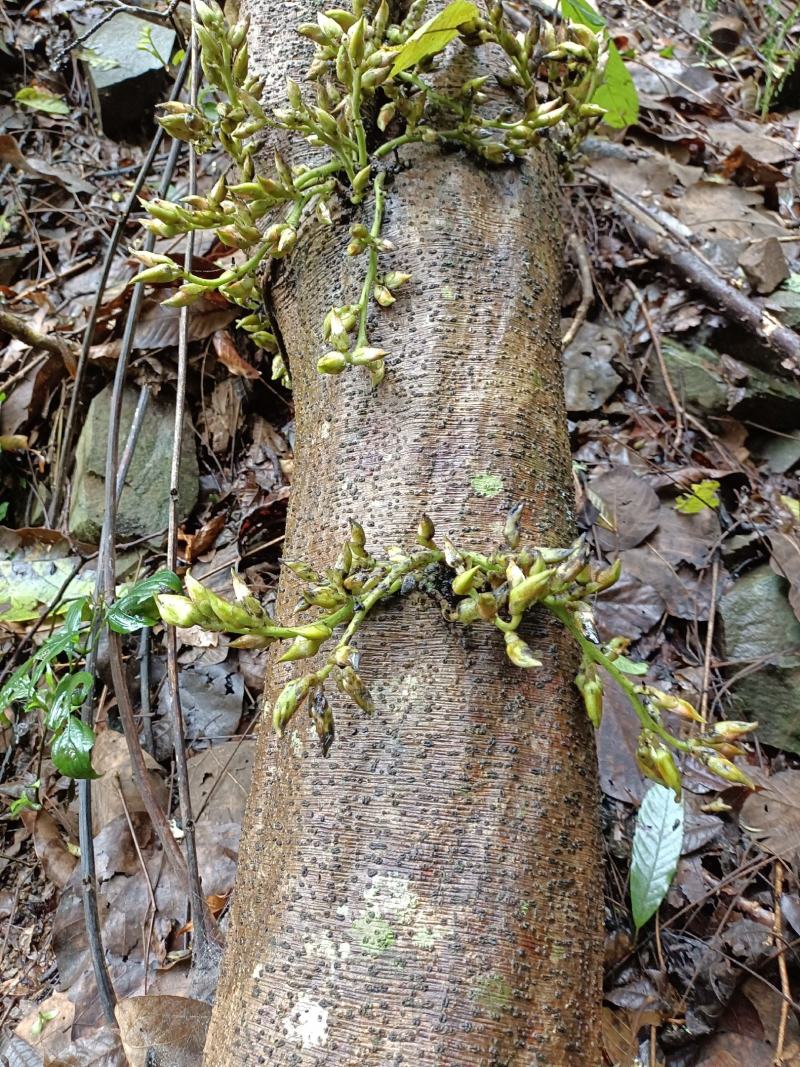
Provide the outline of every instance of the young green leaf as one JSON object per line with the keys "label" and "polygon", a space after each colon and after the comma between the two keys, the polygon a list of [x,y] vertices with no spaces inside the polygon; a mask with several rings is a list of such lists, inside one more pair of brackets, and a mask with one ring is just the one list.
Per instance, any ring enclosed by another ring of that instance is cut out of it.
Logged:
{"label": "young green leaf", "polygon": [[459,26],[478,17],[478,8],[469,0],[454,0],[438,14],[419,27],[409,38],[400,50],[392,68],[392,76],[413,67],[426,58],[437,54],[442,51],[457,34]]}
{"label": "young green leaf", "polygon": [[157,572],[151,576],[136,583],[119,596],[107,610],[107,622],[111,629],[119,633],[132,633],[146,626],[154,626],[161,620],[154,597],[162,593],[179,593],[183,590],[180,580],[173,572],[165,569]]}
{"label": "young green leaf", "polygon": [[54,94],[39,86],[28,86],[18,91],[15,96],[15,100],[24,106],[51,114],[64,115],[69,114],[69,108],[65,100],[61,96]]}
{"label": "young green leaf", "polygon": [[627,657],[619,654],[614,660],[614,665],[621,671],[626,674],[639,676],[647,674],[648,668],[648,663],[631,660]]}
{"label": "young green leaf", "polygon": [[63,728],[54,739],[51,746],[51,758],[56,768],[66,776],[78,779],[91,779],[99,777],[91,765],[91,755],[95,737],[93,730],[74,715],[70,715]]}
{"label": "young green leaf", "polygon": [[602,120],[605,124],[614,128],[623,128],[638,121],[639,107],[638,93],[632,78],[623,61],[615,44],[611,41],[602,83],[592,96],[591,102],[605,108],[606,112]]}
{"label": "young green leaf", "polygon": [[677,801],[673,790],[655,783],[645,795],[637,816],[633,842],[630,878],[630,892],[634,924],[638,931],[658,909],[668,890],[678,864],[683,837],[683,804]]}
{"label": "young green leaf", "polygon": [[65,674],[60,680],[48,702],[45,718],[45,727],[57,733],[74,710],[80,707],[88,697],[94,686],[94,678],[92,674],[86,671],[80,671],[73,674]]}
{"label": "young green leaf", "polygon": [[561,8],[564,18],[583,25],[595,30],[602,29],[606,24],[604,17],[584,0],[562,0]]}
{"label": "young green leaf", "polygon": [[715,509],[719,507],[720,501],[718,493],[720,482],[710,478],[691,485],[688,492],[679,496],[675,502],[675,509],[684,514],[696,514],[708,509]]}

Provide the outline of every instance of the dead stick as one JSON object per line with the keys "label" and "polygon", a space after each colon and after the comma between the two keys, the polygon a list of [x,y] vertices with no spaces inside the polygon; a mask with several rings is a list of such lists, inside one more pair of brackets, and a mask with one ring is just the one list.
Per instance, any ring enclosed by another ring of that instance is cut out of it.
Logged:
{"label": "dead stick", "polygon": [[0,332],[4,332],[34,348],[46,351],[63,359],[67,368],[73,372],[77,362],[78,348],[73,342],[53,334],[45,334],[36,329],[24,318],[0,308]]}
{"label": "dead stick", "polygon": [[784,1062],[784,1052],[789,1012],[789,1002],[790,986],[784,946],[782,942],[782,918],[781,897],[783,889],[783,866],[780,859],[776,859],[774,871],[774,913],[775,919],[773,929],[775,947],[778,952],[778,965],[781,982],[781,989],[783,994],[773,1062],[774,1067],[781,1067]]}
{"label": "dead stick", "polygon": [[664,261],[668,267],[675,270],[713,301],[724,313],[741,324],[782,357],[781,366],[800,375],[800,335],[782,325],[765,309],[735,288],[699,259],[696,254],[668,237],[660,235],[635,220],[618,204],[631,233],[641,245]]}
{"label": "dead stick", "polygon": [[571,324],[562,338],[562,348],[566,348],[574,339],[585,321],[594,298],[594,294],[590,262],[585,243],[579,234],[575,232],[570,236],[569,246],[575,254],[581,286],[581,299],[573,320]]}

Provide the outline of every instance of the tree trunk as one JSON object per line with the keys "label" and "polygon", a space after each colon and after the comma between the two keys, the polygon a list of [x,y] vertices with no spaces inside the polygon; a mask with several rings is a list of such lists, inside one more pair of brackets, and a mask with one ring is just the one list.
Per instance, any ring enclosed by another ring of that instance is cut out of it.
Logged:
{"label": "tree trunk", "polygon": [[[433,599],[416,594],[378,609],[359,635],[361,671],[377,705],[371,718],[332,692],[338,735],[326,760],[303,711],[280,742],[264,720],[242,840],[232,922],[205,1058],[206,1067],[276,1064],[374,1067],[438,1065],[597,1065],[602,893],[593,741],[572,684],[576,663],[566,638],[548,617],[535,621],[528,638],[545,660],[540,671],[512,667],[494,627],[449,625]],[[460,155],[423,147],[408,152],[388,188],[385,233],[398,248],[386,266],[413,274],[394,305],[372,323],[371,339],[389,352],[386,379],[376,391],[358,370],[334,378],[318,376],[319,326],[328,308],[357,296],[361,261],[345,258],[347,212],[329,230],[310,225],[273,285],[273,304],[294,376],[297,425],[294,483],[284,556],[329,567],[347,535],[349,518],[360,520],[375,552],[394,543],[411,544],[422,512],[460,546],[487,551],[498,544],[506,510],[524,500],[523,538],[556,546],[571,542],[571,476],[560,364],[559,307],[562,249],[556,168],[545,150],[521,168],[488,170]],[[267,71],[267,102],[279,103],[286,74],[300,75],[308,63],[293,26],[316,17],[313,2],[250,1],[254,69]],[[277,613],[285,615],[298,595],[294,577],[283,570]],[[292,673],[290,665],[272,666],[267,685],[268,704]]]}

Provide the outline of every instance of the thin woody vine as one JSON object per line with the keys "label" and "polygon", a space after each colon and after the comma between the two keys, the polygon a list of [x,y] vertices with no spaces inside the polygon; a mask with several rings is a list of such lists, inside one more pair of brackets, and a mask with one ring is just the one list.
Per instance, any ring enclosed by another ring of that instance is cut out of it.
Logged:
{"label": "thin woody vine", "polygon": [[[257,345],[273,353],[273,377],[290,386],[290,375],[261,295],[263,265],[292,253],[302,224],[332,225],[331,203],[364,204],[372,223],[351,225],[342,253],[364,261],[363,285],[329,310],[320,326],[317,371],[328,376],[363,367],[377,389],[398,353],[388,353],[370,337],[381,309],[392,305],[411,275],[383,264],[395,247],[381,235],[386,192],[402,147],[415,142],[468,152],[478,167],[512,166],[546,138],[564,160],[605,112],[599,100],[611,45],[603,28],[566,19],[554,24],[535,17],[527,32],[512,32],[498,3],[484,14],[469,0],[457,0],[425,22],[426,0],[415,0],[402,23],[391,23],[386,0],[369,16],[363,0],[353,0],[352,10],[331,9],[297,30],[316,45],[305,89],[289,79],[286,106],[267,114],[261,103],[262,83],[249,71],[246,21],[229,25],[217,4],[195,0],[201,66],[216,103],[211,109],[177,101],[162,105],[159,121],[173,137],[193,143],[200,153],[219,145],[231,159],[235,182],[222,175],[207,195],[144,202],[147,229],[162,239],[199,230],[210,231],[242,261],[212,278],[194,273],[164,254],[133,252],[145,267],[132,282],[180,285],[165,305],[183,308],[215,290],[244,311],[237,324]],[[600,725],[606,680],[617,683],[642,726],[636,759],[644,774],[680,794],[681,780],[675,754],[694,757],[725,782],[753,787],[733,758],[744,753],[738,742],[756,723],[724,721],[708,724],[688,701],[640,682],[648,667],[626,657],[629,638],[598,639],[591,602],[617,581],[621,566],[591,563],[585,540],[563,549],[520,544],[521,504],[507,515],[502,543],[488,555],[438,538],[430,519],[422,515],[412,547],[393,546],[373,556],[356,520],[335,563],[321,574],[304,562],[283,561],[303,584],[292,622],[271,618],[238,575],[233,574],[234,600],[225,600],[192,577],[161,571],[121,591],[107,607],[82,598],[71,603],[63,624],[0,690],[0,706],[39,710],[51,735],[51,757],[58,770],[73,777],[92,777],[93,732],[76,714],[95,682],[80,666],[102,623],[122,633],[162,623],[234,634],[233,647],[256,648],[286,641],[280,662],[304,661],[327,651],[322,664],[288,682],[271,708],[274,728],[280,736],[301,706],[307,706],[326,756],[336,733],[326,689],[335,686],[368,715],[375,705],[361,674],[357,635],[367,618],[385,601],[417,589],[440,597],[448,625],[491,625],[516,668],[536,671],[543,663],[519,633],[527,616],[547,610],[568,630],[582,654],[576,684],[593,727]],[[442,88],[443,53],[452,43],[463,48],[486,48],[503,57],[506,70]],[[276,154],[272,174],[261,174],[255,162],[264,130],[286,130],[315,149],[320,161],[292,165]],[[694,736],[673,724],[698,723]],[[25,795],[16,806],[36,805],[35,796]],[[312,621],[295,621],[316,608]]]}

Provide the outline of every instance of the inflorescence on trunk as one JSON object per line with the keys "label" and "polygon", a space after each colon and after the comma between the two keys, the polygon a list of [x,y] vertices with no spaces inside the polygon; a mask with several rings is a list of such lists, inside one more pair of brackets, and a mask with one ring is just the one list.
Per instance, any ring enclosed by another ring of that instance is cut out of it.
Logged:
{"label": "inflorescence on trunk", "polygon": [[[603,671],[620,686],[642,727],[636,760],[644,774],[680,793],[681,777],[672,751],[692,755],[722,780],[751,787],[751,781],[730,759],[744,752],[735,742],[756,728],[754,723],[721,721],[708,731],[704,720],[689,702],[634,680],[648,668],[625,657],[629,641],[622,636],[601,643],[594,626],[591,600],[616,582],[621,570],[619,559],[609,568],[590,563],[584,540],[564,549],[519,546],[519,505],[508,514],[502,547],[488,555],[458,548],[446,537],[437,545],[431,519],[422,517],[414,548],[391,547],[379,558],[368,553],[362,526],[352,521],[350,535],[334,565],[321,575],[304,562],[287,562],[287,566],[305,584],[295,614],[316,606],[325,613],[310,623],[283,625],[270,618],[237,574],[233,574],[235,601],[228,601],[187,575],[186,596],[164,593],[155,598],[164,623],[237,634],[232,647],[264,647],[278,641],[291,641],[279,662],[309,659],[327,645],[331,648],[322,666],[287,683],[272,708],[273,725],[279,736],[306,700],[325,755],[334,741],[335,723],[324,690],[330,681],[367,714],[374,710],[373,700],[359,672],[359,653],[352,641],[367,618],[382,601],[420,589],[440,598],[445,620],[459,625],[487,624],[501,632],[509,660],[517,667],[534,670],[543,666],[539,656],[518,633],[527,613],[545,609],[558,619],[576,641],[582,656],[576,682],[592,725],[599,728],[603,705]],[[682,738],[673,733],[666,715],[702,724],[699,736]]]}
{"label": "inflorescence on trunk", "polygon": [[[140,283],[181,283],[175,295],[163,302],[176,308],[189,305],[215,290],[248,312],[237,323],[257,345],[274,352],[273,377],[289,384],[289,374],[262,303],[258,276],[265,260],[285,258],[294,248],[301,222],[314,217],[321,225],[332,225],[330,204],[337,197],[357,206],[372,191],[372,224],[350,226],[346,255],[366,258],[360,294],[343,294],[342,304],[330,308],[321,326],[321,340],[327,349],[316,363],[320,373],[337,374],[350,367],[365,367],[376,386],[383,378],[387,351],[370,341],[368,330],[370,309],[390,306],[410,274],[381,271],[380,256],[394,248],[381,234],[386,176],[398,148],[416,142],[461,148],[486,165],[504,165],[522,157],[546,135],[567,148],[605,112],[591,100],[603,76],[605,35],[566,19],[556,26],[536,16],[527,32],[512,33],[504,19],[502,4],[494,2],[486,18],[470,0],[455,0],[431,20],[423,21],[427,0],[415,0],[402,24],[391,23],[386,0],[369,17],[363,0],[353,0],[352,10],[334,9],[318,14],[317,22],[298,26],[298,32],[315,43],[316,51],[307,77],[315,98],[289,78],[286,106],[267,114],[260,101],[263,85],[248,69],[247,21],[228,25],[217,3],[197,1],[197,32],[204,75],[217,100],[215,107],[203,108],[176,101],[163,104],[159,121],[172,136],[193,143],[200,152],[218,145],[229,155],[239,174],[234,184],[223,175],[206,196],[187,196],[179,203],[162,199],[141,201],[150,217],[143,225],[162,239],[196,230],[212,230],[223,244],[246,255],[244,261],[212,278],[185,269],[167,255],[133,252],[145,267],[132,281]],[[432,84],[437,58],[456,37],[467,48],[492,47],[504,54],[509,68],[503,75],[474,77],[447,91]],[[276,153],[272,174],[258,174],[255,160],[265,129],[287,130],[322,155],[318,165],[290,164]]]}

